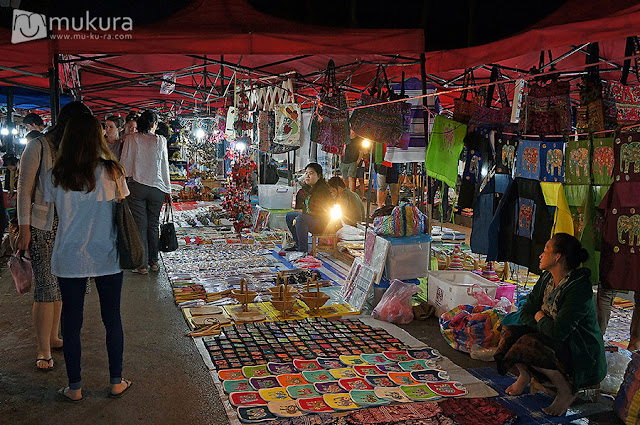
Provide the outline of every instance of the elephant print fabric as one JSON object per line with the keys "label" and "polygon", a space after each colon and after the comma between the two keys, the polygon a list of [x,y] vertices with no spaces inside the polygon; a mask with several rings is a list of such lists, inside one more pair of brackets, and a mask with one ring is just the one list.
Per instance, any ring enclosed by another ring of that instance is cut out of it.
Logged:
{"label": "elephant print fabric", "polygon": [[534,201],[532,200],[520,197],[518,200],[518,205],[516,211],[516,221],[517,225],[515,226],[516,232],[519,236],[525,237],[531,239],[534,231],[534,225],[535,211],[536,207]]}
{"label": "elephant print fabric", "polygon": [[469,149],[467,153],[467,157],[465,165],[465,169],[463,173],[463,180],[472,183],[476,183],[480,180],[481,176],[482,162],[482,156],[480,152],[476,149]]}
{"label": "elephant print fabric", "polygon": [[564,147],[564,142],[551,142],[543,141],[540,146],[540,159],[541,161],[540,180],[546,182],[564,182],[564,153],[563,155]]}
{"label": "elephant print fabric", "polygon": [[614,157],[613,176],[615,181],[628,182],[640,182],[640,133],[621,133],[615,137],[614,146]]}
{"label": "elephant print fabric", "polygon": [[606,138],[594,138],[593,143],[593,156],[592,165],[593,185],[603,185],[607,186],[613,184],[614,154],[614,137],[610,137]]}
{"label": "elephant print fabric", "polygon": [[590,183],[591,175],[591,165],[590,160],[591,144],[590,140],[584,140],[582,141],[571,141],[567,143],[565,155],[565,184],[570,185],[585,185]]}
{"label": "elephant print fabric", "polygon": [[518,146],[516,162],[516,176],[519,177],[536,180],[540,180],[541,171],[540,162],[540,148],[541,142],[535,141],[521,140]]}
{"label": "elephant print fabric", "polygon": [[496,174],[507,174],[511,175],[514,166],[516,151],[518,144],[518,139],[513,136],[499,134],[496,138],[495,142],[496,150]]}
{"label": "elephant print fabric", "polygon": [[602,236],[600,266],[600,278],[605,287],[618,290],[627,290],[640,291],[640,183],[614,182],[598,207],[603,213]]}

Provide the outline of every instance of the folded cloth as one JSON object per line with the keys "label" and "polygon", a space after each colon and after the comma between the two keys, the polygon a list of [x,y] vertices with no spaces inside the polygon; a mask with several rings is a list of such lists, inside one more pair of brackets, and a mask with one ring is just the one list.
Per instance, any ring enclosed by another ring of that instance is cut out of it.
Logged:
{"label": "folded cloth", "polygon": [[438,403],[444,415],[450,418],[460,425],[503,425],[512,423],[516,418],[516,413],[504,406],[496,400],[491,398],[448,398]]}

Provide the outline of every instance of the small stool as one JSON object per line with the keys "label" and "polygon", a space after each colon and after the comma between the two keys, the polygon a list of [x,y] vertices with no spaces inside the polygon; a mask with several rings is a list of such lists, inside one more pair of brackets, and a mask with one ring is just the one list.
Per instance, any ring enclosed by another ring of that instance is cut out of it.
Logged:
{"label": "small stool", "polygon": [[[337,236],[336,232],[331,234],[312,234],[312,247],[311,256],[316,257],[316,252],[327,252],[331,253],[334,258],[337,258],[338,253],[337,244]],[[331,245],[321,245],[320,242],[322,238],[331,240]]]}

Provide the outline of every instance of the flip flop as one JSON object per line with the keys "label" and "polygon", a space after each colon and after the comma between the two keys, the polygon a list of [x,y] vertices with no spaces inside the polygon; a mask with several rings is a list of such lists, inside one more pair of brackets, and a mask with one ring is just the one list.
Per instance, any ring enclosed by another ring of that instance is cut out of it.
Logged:
{"label": "flip flop", "polygon": [[120,398],[132,387],[133,383],[132,381],[124,379],[121,380],[127,384],[127,385],[124,390],[116,394],[109,392],[109,397],[112,398]]}
{"label": "flip flop", "polygon": [[158,272],[159,270],[159,266],[158,264],[154,264],[150,266],[150,271],[153,272]]}
{"label": "flip flop", "polygon": [[144,268],[139,268],[141,269],[133,269],[132,272],[135,273],[143,275],[147,275],[149,273],[148,269]]}
{"label": "flip flop", "polygon": [[58,390],[57,392],[67,401],[73,403],[78,403],[84,400],[86,398],[83,396],[79,399],[73,399],[68,396],[65,392],[66,389],[69,388],[68,385],[67,387],[63,387]]}
{"label": "flip flop", "polygon": [[50,371],[54,369],[54,365],[44,368],[39,368],[37,365],[39,361],[44,361],[48,363],[46,364],[50,364],[52,362],[52,358],[46,359],[41,358],[37,358],[36,361],[36,369],[39,371],[46,372]]}

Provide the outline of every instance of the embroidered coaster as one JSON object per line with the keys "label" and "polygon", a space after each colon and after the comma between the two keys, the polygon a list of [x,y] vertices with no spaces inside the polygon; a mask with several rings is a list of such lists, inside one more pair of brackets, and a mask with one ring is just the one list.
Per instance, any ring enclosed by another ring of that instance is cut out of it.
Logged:
{"label": "embroidered coaster", "polygon": [[293,399],[289,395],[284,387],[277,387],[275,388],[261,389],[258,391],[263,400],[267,402],[278,401],[288,401]]}
{"label": "embroidered coaster", "polygon": [[295,367],[293,363],[282,363],[269,362],[267,365],[268,370],[272,373],[276,375],[288,374],[299,373],[298,369]]}
{"label": "embroidered coaster", "polygon": [[226,393],[251,391],[255,389],[250,384],[249,380],[243,379],[238,380],[229,380],[223,381],[223,388]]}
{"label": "embroidered coaster", "polygon": [[317,382],[313,384],[314,388],[320,393],[322,394],[341,393],[345,390],[339,385],[339,381],[327,381],[325,382]]}
{"label": "embroidered coaster", "polygon": [[268,377],[254,378],[250,378],[249,381],[250,385],[256,390],[272,388],[279,387],[280,385],[278,381],[275,376],[266,376]]}
{"label": "embroidered coaster", "polygon": [[419,382],[413,379],[411,376],[410,372],[390,372],[388,375],[391,380],[395,382],[399,385],[412,385],[419,384]]}
{"label": "embroidered coaster", "polygon": [[358,376],[352,368],[340,368],[336,369],[330,369],[329,371],[334,378],[339,379],[357,378]]}
{"label": "embroidered coaster", "polygon": [[266,405],[267,403],[260,396],[258,392],[254,391],[249,391],[247,392],[237,392],[229,394],[229,400],[232,405],[238,407],[238,406],[255,405]]}
{"label": "embroidered coaster", "polygon": [[403,393],[399,387],[388,388],[390,387],[379,387],[374,389],[375,395],[382,399],[384,399],[395,402],[410,403],[412,400],[408,398],[404,392]]}
{"label": "embroidered coaster", "polygon": [[449,376],[446,372],[436,369],[424,369],[426,370],[414,371],[411,372],[411,377],[417,381],[426,383],[427,382],[443,382],[449,380]]}
{"label": "embroidered coaster", "polygon": [[469,392],[467,390],[461,383],[453,381],[447,382],[430,382],[426,383],[430,390],[436,394],[443,397],[456,397],[465,395]]}
{"label": "embroidered coaster", "polygon": [[377,396],[373,390],[352,390],[349,394],[355,403],[361,406],[374,406],[388,404],[390,401],[386,399],[382,399]]}
{"label": "embroidered coaster", "polygon": [[251,406],[249,407],[237,407],[237,413],[239,418],[241,422],[246,423],[257,423],[265,421],[270,421],[278,418],[269,411],[268,407],[262,406]]}
{"label": "embroidered coaster", "polygon": [[308,397],[319,396],[320,394],[315,388],[313,384],[304,384],[302,385],[293,385],[286,388],[287,391],[290,396],[295,399]]}
{"label": "embroidered coaster", "polygon": [[407,397],[414,401],[433,401],[438,399],[442,397],[435,393],[425,384],[420,384],[416,385],[404,385],[400,387]]}
{"label": "embroidered coaster", "polygon": [[317,397],[302,398],[295,401],[299,409],[304,412],[313,413],[327,413],[335,411],[323,400],[325,399],[321,396]]}
{"label": "embroidered coaster", "polygon": [[358,409],[359,407],[347,393],[341,393],[337,394],[324,394],[323,397],[326,404],[333,409],[341,411],[348,410]]}
{"label": "embroidered coaster", "polygon": [[327,370],[320,370],[316,371],[302,371],[302,375],[307,381],[311,383],[320,382],[331,381],[335,380],[332,374]]}
{"label": "embroidered coaster", "polygon": [[268,403],[268,409],[274,416],[285,418],[289,418],[303,416],[304,414],[299,408],[295,400],[291,400],[289,401],[275,401]]}

